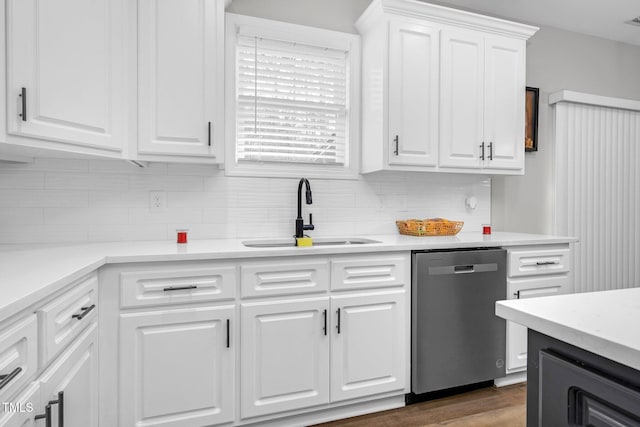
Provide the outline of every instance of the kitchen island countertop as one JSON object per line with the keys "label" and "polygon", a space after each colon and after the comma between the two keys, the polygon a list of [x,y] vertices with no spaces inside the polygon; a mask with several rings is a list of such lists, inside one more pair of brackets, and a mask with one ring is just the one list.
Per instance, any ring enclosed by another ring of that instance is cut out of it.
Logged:
{"label": "kitchen island countertop", "polygon": [[518,323],[526,327],[640,371],[640,334],[637,327],[640,323],[640,288],[624,289],[544,297],[528,299],[502,301],[496,302],[496,314],[501,317]]}

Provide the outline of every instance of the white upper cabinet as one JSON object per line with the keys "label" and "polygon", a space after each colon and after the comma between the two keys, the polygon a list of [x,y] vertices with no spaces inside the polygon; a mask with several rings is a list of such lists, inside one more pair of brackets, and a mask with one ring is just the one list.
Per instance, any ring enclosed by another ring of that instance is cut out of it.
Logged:
{"label": "white upper cabinet", "polygon": [[389,164],[399,165],[436,166],[437,158],[438,124],[438,30],[420,25],[391,21],[389,31],[389,119],[388,154]]}
{"label": "white upper cabinet", "polygon": [[481,167],[483,130],[484,88],[484,39],[478,35],[452,31],[443,31],[442,40],[441,84],[442,88],[441,99],[441,128],[440,151],[440,166],[446,167],[477,168]]}
{"label": "white upper cabinet", "polygon": [[108,152],[118,156],[124,142],[126,123],[125,92],[124,9],[122,0],[94,0],[89,2],[80,0],[6,0],[7,44],[7,130],[9,134],[41,140],[46,140],[49,144],[35,143],[40,147],[92,153]]}
{"label": "white upper cabinet", "polygon": [[484,142],[489,144],[485,159],[485,167],[493,169],[521,169],[524,164],[524,156],[523,143],[525,136],[524,118],[525,114],[525,45],[527,41],[495,36],[485,38],[485,93],[484,116]]}
{"label": "white upper cabinet", "polygon": [[526,41],[538,28],[422,2],[407,0],[374,0],[355,24],[362,36],[363,73],[362,120],[362,173],[384,170],[427,171],[470,173],[519,174],[524,173],[524,139],[525,53]]}
{"label": "white upper cabinet", "polygon": [[481,168],[483,172],[505,169],[521,170],[524,165],[524,125],[524,113],[525,41],[495,36],[488,37],[474,32],[464,32],[442,31],[441,94],[441,117],[440,166],[476,169]]}
{"label": "white upper cabinet", "polygon": [[223,138],[223,49],[224,3],[217,0],[138,0],[138,152],[141,156],[148,155],[203,156],[219,161],[223,158],[221,154]]}

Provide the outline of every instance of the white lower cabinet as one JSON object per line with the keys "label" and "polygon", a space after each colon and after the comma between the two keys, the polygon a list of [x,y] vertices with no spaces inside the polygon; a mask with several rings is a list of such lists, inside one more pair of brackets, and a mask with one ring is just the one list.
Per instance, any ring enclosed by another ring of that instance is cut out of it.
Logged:
{"label": "white lower cabinet", "polygon": [[401,331],[408,326],[404,324],[406,317],[406,292],[402,289],[380,293],[331,296],[332,314],[336,316],[336,322],[332,332],[331,359],[331,398],[333,402],[397,390],[403,390],[406,384],[406,361],[408,346],[406,335]]}
{"label": "white lower cabinet", "polygon": [[407,333],[406,293],[404,289],[397,290],[353,293],[328,297],[284,300],[242,304],[241,311],[241,416],[246,418],[293,410],[396,391],[401,392],[406,386],[406,360],[408,348]]}
{"label": "white lower cabinet", "polygon": [[329,297],[294,299],[266,302],[242,304],[241,309],[241,417],[246,418],[329,403],[329,350],[328,321]]}
{"label": "white lower cabinet", "polygon": [[48,402],[51,406],[51,424],[46,425],[65,427],[98,427],[98,354],[97,350],[98,336],[97,322],[87,328],[81,335],[45,372],[40,378],[41,393],[43,404]]}
{"label": "white lower cabinet", "polygon": [[[570,249],[568,244],[560,245],[543,245],[531,247],[508,248],[508,258],[507,299],[519,299],[540,297],[565,294],[570,292],[569,286],[570,260]],[[507,321],[506,328],[506,344],[507,348],[506,373],[510,374],[527,370],[527,328],[512,321]]]}
{"label": "white lower cabinet", "polygon": [[[104,405],[101,420],[103,425],[181,427],[228,424],[277,425],[286,417],[286,425],[308,425],[317,420],[327,420],[402,406],[408,389],[409,303],[410,253],[389,253],[261,258],[257,259],[116,265],[104,267],[100,274],[101,335],[106,342],[117,342],[118,346],[109,345],[102,348],[101,392]],[[109,363],[118,365],[118,378],[110,378]],[[170,305],[169,296],[180,303]],[[146,295],[134,300],[131,295]]]}
{"label": "white lower cabinet", "polygon": [[228,422],[234,420],[235,380],[235,353],[236,343],[232,342],[231,329],[236,327],[234,305],[211,307],[190,307],[120,314],[120,426],[169,426],[182,427],[210,425]]}

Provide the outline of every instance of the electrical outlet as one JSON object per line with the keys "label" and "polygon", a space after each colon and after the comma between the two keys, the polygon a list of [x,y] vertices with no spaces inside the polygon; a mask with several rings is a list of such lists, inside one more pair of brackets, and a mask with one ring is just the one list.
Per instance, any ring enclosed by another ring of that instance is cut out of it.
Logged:
{"label": "electrical outlet", "polygon": [[150,212],[157,212],[164,211],[167,205],[166,200],[166,191],[149,191],[149,206]]}

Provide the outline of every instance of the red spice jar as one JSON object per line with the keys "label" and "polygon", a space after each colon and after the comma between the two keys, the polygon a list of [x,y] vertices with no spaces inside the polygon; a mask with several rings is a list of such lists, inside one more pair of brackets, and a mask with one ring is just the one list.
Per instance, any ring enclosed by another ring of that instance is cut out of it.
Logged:
{"label": "red spice jar", "polygon": [[180,244],[184,244],[188,243],[188,230],[186,229],[178,229],[176,230],[177,234],[177,243]]}

